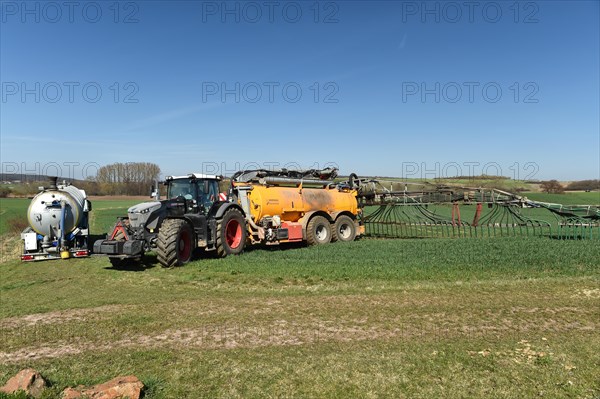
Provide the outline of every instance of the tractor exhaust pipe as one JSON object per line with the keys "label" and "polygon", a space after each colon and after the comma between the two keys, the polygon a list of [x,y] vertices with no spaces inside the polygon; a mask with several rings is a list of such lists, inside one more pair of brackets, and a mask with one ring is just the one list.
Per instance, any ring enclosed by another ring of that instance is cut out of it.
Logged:
{"label": "tractor exhaust pipe", "polygon": [[48,176],[49,189],[51,190],[55,190],[57,189],[57,185],[58,177],[56,176]]}

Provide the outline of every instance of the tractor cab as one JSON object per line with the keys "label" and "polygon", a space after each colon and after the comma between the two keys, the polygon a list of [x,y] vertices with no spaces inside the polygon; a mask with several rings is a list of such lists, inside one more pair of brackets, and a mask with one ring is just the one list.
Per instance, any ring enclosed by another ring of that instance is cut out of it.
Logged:
{"label": "tractor cab", "polygon": [[219,186],[220,176],[208,175],[195,173],[185,176],[168,176],[165,181],[167,188],[167,199],[180,201],[185,203],[186,213],[199,213],[204,214],[210,209],[214,202],[219,199]]}

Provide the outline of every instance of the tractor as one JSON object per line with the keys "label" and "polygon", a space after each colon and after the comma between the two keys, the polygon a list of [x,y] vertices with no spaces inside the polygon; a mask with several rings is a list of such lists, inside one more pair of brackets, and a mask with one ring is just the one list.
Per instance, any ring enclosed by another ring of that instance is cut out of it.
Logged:
{"label": "tractor", "polygon": [[139,261],[146,251],[155,251],[160,264],[165,267],[179,266],[189,262],[196,249],[214,250],[220,257],[240,253],[244,247],[247,235],[245,218],[241,207],[237,204],[227,201],[219,191],[220,176],[193,173],[185,176],[168,176],[165,181],[167,199],[160,201],[157,189],[154,193],[155,201],[141,203],[128,209],[128,216],[119,218],[113,230],[106,239],[96,241],[93,248],[95,254],[104,254],[108,256],[113,266],[117,267],[131,261]]}

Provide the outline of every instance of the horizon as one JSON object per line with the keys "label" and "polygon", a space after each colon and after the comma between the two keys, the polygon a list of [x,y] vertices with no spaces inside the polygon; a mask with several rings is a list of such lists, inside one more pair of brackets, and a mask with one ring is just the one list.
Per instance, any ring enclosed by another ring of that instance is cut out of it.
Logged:
{"label": "horizon", "polygon": [[[531,179],[527,180],[519,179],[514,179],[509,176],[485,175],[462,176],[456,175],[452,176],[428,178],[414,177],[408,177],[384,175],[359,175],[358,178],[365,179],[378,179],[382,180],[387,179],[403,179],[407,181],[415,181],[422,182],[438,180],[472,180],[476,181],[487,180],[491,181],[498,180],[509,180],[526,184],[537,184],[546,181],[558,180],[561,183],[569,183],[591,181],[598,181],[599,179],[586,179],[570,180],[546,179],[542,180],[538,179]],[[86,179],[57,175],[24,174],[18,173],[4,173],[0,172],[2,183],[7,182],[15,183],[16,182],[24,184],[39,183],[52,178],[56,178],[69,183],[86,181]],[[167,176],[173,176],[176,174],[166,174],[161,171],[159,181],[163,182]],[[336,179],[343,178],[348,178],[349,174],[337,174]],[[225,179],[230,179],[232,175],[216,175]],[[8,179],[9,176],[16,177],[20,179]]]}

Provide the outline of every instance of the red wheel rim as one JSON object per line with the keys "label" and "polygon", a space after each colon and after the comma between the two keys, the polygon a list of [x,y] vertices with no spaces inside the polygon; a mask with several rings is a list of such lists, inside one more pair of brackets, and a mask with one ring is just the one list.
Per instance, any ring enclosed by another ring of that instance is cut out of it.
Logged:
{"label": "red wheel rim", "polygon": [[180,235],[178,252],[180,260],[184,261],[188,260],[191,254],[191,236],[189,231],[183,230]]}
{"label": "red wheel rim", "polygon": [[226,241],[229,247],[233,249],[237,248],[240,244],[242,240],[242,227],[240,223],[235,219],[231,219],[227,224],[225,229]]}

